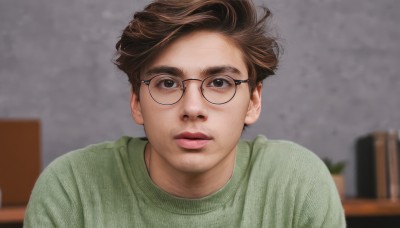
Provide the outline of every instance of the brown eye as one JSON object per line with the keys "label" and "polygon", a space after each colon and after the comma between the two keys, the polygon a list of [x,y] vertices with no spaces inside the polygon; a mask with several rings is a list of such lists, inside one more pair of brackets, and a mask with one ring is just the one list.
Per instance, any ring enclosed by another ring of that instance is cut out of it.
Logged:
{"label": "brown eye", "polygon": [[163,87],[168,88],[174,88],[172,87],[177,86],[175,85],[176,83],[174,81],[170,80],[164,80],[162,83]]}
{"label": "brown eye", "polygon": [[169,76],[159,75],[161,76],[156,76],[151,82],[155,88],[162,89],[169,89],[178,88],[181,86],[181,82],[177,79],[170,76]]}
{"label": "brown eye", "polygon": [[234,85],[233,79],[232,79],[228,77],[223,77],[224,76],[220,77],[214,77],[210,78],[206,84],[207,87],[219,88],[223,88],[232,87],[230,86]]}

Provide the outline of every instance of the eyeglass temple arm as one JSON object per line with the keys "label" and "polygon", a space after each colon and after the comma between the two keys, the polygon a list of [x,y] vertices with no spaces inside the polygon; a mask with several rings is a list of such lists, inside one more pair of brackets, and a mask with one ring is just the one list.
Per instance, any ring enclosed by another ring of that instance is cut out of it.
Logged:
{"label": "eyeglass temple arm", "polygon": [[145,83],[143,84],[149,85],[150,84],[150,80],[142,80],[139,82]]}
{"label": "eyeglass temple arm", "polygon": [[236,85],[240,85],[241,83],[245,83],[249,82],[249,79],[245,79],[247,80],[234,80],[234,81]]}

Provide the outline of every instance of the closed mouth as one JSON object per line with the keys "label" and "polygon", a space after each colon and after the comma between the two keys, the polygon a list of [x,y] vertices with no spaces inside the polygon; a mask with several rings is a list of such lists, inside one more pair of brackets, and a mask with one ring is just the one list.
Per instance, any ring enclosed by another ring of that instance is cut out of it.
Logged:
{"label": "closed mouth", "polygon": [[213,139],[209,136],[205,134],[198,132],[193,133],[189,132],[184,132],[174,137],[178,146],[184,149],[189,150],[197,150],[205,148],[208,143]]}
{"label": "closed mouth", "polygon": [[199,132],[192,133],[188,132],[185,132],[180,134],[179,133],[176,137],[175,135],[175,139],[180,139],[197,140],[209,140],[213,139],[211,137]]}

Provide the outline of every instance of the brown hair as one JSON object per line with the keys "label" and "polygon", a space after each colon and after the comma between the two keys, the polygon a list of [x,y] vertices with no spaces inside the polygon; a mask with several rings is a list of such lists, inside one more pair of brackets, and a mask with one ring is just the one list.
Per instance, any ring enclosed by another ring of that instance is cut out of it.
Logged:
{"label": "brown hair", "polygon": [[118,68],[127,74],[132,86],[133,91],[138,94],[142,70],[148,65],[157,54],[172,42],[178,38],[191,32],[199,30],[209,30],[218,32],[225,35],[234,41],[237,46],[242,50],[248,69],[250,81],[250,87],[252,91],[257,84],[270,75],[274,74],[278,64],[279,46],[275,38],[266,34],[265,24],[271,13],[267,8],[263,8],[263,17],[257,18],[257,10],[250,0],[159,0],[150,4],[142,11],[135,13],[132,20],[124,30],[120,39],[116,44],[116,58],[114,62]]}

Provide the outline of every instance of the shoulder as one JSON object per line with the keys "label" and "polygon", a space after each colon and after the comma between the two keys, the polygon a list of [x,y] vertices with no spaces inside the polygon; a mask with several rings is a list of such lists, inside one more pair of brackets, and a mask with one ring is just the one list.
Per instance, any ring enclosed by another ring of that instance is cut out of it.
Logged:
{"label": "shoulder", "polygon": [[37,187],[44,188],[50,188],[52,187],[44,183],[59,183],[68,187],[75,186],[87,186],[90,182],[95,188],[97,183],[98,184],[104,183],[105,180],[111,178],[123,170],[125,161],[128,156],[128,144],[140,143],[139,139],[128,137],[123,137],[115,141],[108,141],[97,144],[90,145],[84,148],[69,152],[59,157],[50,163],[42,172],[36,184]]}
{"label": "shoulder", "polygon": [[95,144],[90,145],[83,148],[71,151],[57,158],[49,164],[44,171],[51,170],[61,170],[69,168],[73,168],[77,170],[91,169],[97,166],[101,166],[103,169],[107,167],[106,165],[109,164],[118,157],[127,152],[127,146],[130,141],[136,140],[135,138],[127,137],[122,137],[115,141],[106,141],[101,143]]}
{"label": "shoulder", "polygon": [[[260,135],[252,141],[244,142],[245,147],[247,147],[247,151],[250,155],[250,162],[248,167],[250,175],[257,181],[260,186],[268,186],[270,191],[278,193],[285,189],[285,201],[292,197],[297,198],[306,199],[312,190],[332,192],[336,190],[330,174],[326,166],[318,156],[309,150],[295,143],[281,140],[270,140]],[[246,150],[241,150],[241,152],[246,152]]]}
{"label": "shoulder", "polygon": [[[88,146],[84,148],[67,153],[54,160],[43,171],[36,182],[29,201],[26,219],[27,224],[50,224],[55,221],[62,223],[68,221],[68,223],[76,222],[80,222],[82,212],[84,204],[89,205],[95,202],[92,198],[101,195],[110,196],[109,192],[120,189],[126,189],[127,185],[125,176],[124,161],[128,153],[127,145],[133,146],[137,143],[142,142],[138,139],[127,137],[123,137],[118,140],[105,142]],[[46,226],[33,225],[31,227],[44,227]],[[62,227],[70,227],[67,225]]]}
{"label": "shoulder", "polygon": [[315,177],[318,173],[324,176],[330,175],[325,165],[322,161],[316,154],[304,147],[293,142],[282,140],[271,140],[261,135],[250,141],[242,141],[240,146],[251,153],[252,162],[257,163],[262,163],[262,166],[271,171],[285,173],[291,173],[296,176],[300,175],[311,176]]}
{"label": "shoulder", "polygon": [[275,200],[278,205],[284,205],[286,211],[292,211],[294,224],[299,224],[295,227],[344,227],[344,216],[342,206],[332,179],[330,174],[326,166],[318,156],[309,150],[293,142],[278,140],[269,140],[262,136],[259,136],[252,141],[245,141],[241,142],[239,152],[246,152],[250,154],[249,175],[255,177],[253,185],[258,185],[258,189],[265,188],[267,201],[269,202]]}

